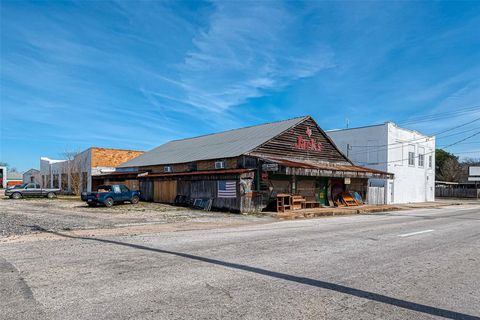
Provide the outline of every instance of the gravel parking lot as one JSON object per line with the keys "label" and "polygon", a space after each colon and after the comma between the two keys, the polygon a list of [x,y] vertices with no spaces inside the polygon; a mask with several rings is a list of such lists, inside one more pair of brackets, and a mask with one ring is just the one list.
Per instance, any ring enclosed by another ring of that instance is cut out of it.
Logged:
{"label": "gravel parking lot", "polygon": [[101,229],[124,228],[143,225],[158,225],[174,223],[219,224],[225,225],[234,224],[252,223],[273,220],[269,217],[255,216],[247,216],[239,214],[212,212],[172,206],[163,204],[142,202],[136,205],[127,204],[115,206],[111,208],[102,207],[90,208],[85,203],[74,198],[66,199],[52,199],[36,198],[15,200],[4,198],[0,200],[0,237],[7,237],[34,233],[44,229],[51,231],[66,231],[84,229]]}

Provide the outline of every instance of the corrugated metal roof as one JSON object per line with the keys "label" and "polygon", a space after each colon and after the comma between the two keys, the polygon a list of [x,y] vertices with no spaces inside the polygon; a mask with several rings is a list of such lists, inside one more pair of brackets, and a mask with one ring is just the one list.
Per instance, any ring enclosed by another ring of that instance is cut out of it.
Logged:
{"label": "corrugated metal roof", "polygon": [[239,156],[248,152],[308,118],[306,116],[297,118],[248,127],[212,134],[191,138],[171,141],[162,145],[119,166],[120,167],[135,167],[181,163],[185,163],[193,161],[227,158]]}

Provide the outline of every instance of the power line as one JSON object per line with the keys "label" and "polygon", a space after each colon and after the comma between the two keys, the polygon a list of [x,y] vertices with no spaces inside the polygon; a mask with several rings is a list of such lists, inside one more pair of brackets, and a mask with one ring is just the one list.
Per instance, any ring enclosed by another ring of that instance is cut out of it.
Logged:
{"label": "power line", "polygon": [[475,122],[479,120],[480,120],[480,116],[479,118],[477,118],[473,120],[468,122],[452,128],[450,129],[445,130],[439,133],[434,134],[434,136],[437,135],[439,135],[456,129],[467,125]]}
{"label": "power line", "polygon": [[399,124],[405,124],[425,122],[430,122],[436,120],[447,118],[456,117],[458,116],[467,114],[473,111],[480,111],[480,106],[476,105],[478,106],[464,107],[466,108],[460,108],[454,111],[451,111],[434,114],[415,117],[410,118],[404,121],[399,122]]}
{"label": "power line", "polygon": [[[457,144],[459,145],[463,145],[470,144],[468,145],[476,144],[480,144],[480,141],[475,141],[471,142],[464,142]],[[439,146],[438,148],[443,148],[443,146]]]}
{"label": "power line", "polygon": [[459,154],[464,154],[479,153],[480,155],[480,150],[474,150],[474,151],[458,152],[454,152],[452,153],[456,155]]}
{"label": "power line", "polygon": [[480,129],[480,127],[476,127],[471,129],[463,131],[462,131],[448,135],[440,137],[436,137],[436,139],[445,139],[445,138],[461,134],[469,132]]}
{"label": "power line", "polygon": [[[453,146],[458,144],[471,138],[480,134],[480,131],[477,132],[467,137],[462,139],[443,147],[443,149],[446,149]],[[402,162],[409,159],[408,158],[406,159],[401,158],[403,159],[398,160],[394,160],[390,161],[373,163],[360,163],[363,165],[372,165],[385,164],[398,162]],[[423,156],[435,153],[435,150],[433,150],[433,151],[422,154],[418,154],[417,156],[414,156],[414,159],[419,157],[423,155]],[[403,153],[402,156],[403,157]]]}
{"label": "power line", "polygon": [[[429,137],[420,137],[422,138],[417,138],[389,144],[384,145],[372,146],[361,146],[349,145],[346,147],[353,148],[367,148],[367,150],[358,151],[349,155],[351,156],[368,153],[374,151],[378,151],[391,150],[401,148],[406,144],[417,142],[427,142],[433,138]],[[480,117],[448,129],[440,131],[434,134],[434,136],[440,135],[471,124],[480,120]],[[448,135],[443,137],[439,137],[439,139],[442,138],[459,134],[460,133],[454,133],[456,134]],[[470,131],[475,130],[475,128],[470,130],[464,131],[466,132]]]}

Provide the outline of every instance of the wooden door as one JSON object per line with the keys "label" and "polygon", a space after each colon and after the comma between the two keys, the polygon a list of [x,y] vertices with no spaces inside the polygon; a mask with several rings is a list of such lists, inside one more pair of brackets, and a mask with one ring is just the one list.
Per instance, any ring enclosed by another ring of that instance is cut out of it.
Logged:
{"label": "wooden door", "polygon": [[177,181],[173,180],[170,180],[166,181],[154,181],[154,192],[153,201],[155,202],[174,203],[175,198],[177,194]]}

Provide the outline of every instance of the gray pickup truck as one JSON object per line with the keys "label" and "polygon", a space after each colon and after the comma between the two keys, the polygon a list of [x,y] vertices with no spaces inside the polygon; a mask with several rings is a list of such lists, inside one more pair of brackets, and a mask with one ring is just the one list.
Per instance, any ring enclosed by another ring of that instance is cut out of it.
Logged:
{"label": "gray pickup truck", "polygon": [[24,184],[13,186],[15,187],[10,188],[5,191],[5,196],[9,196],[12,199],[19,199],[23,197],[40,197],[55,198],[60,191],[60,189],[53,189],[41,188],[40,185],[33,183],[24,183]]}

